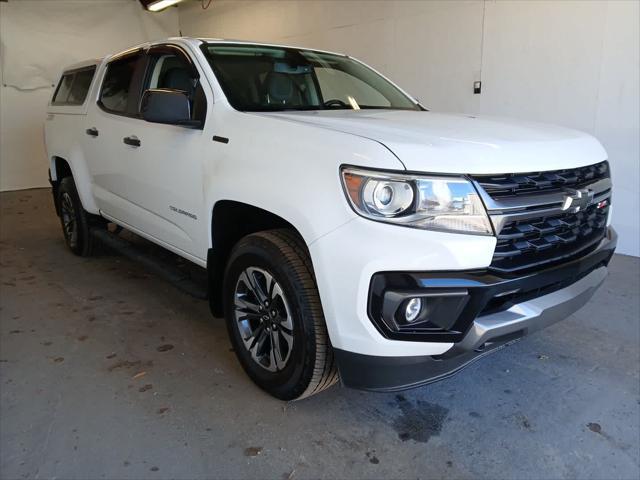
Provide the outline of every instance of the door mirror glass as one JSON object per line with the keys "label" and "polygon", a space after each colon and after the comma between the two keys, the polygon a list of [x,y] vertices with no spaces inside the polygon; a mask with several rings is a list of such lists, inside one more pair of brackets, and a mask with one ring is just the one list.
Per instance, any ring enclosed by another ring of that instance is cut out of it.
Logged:
{"label": "door mirror glass", "polygon": [[171,124],[197,128],[201,126],[201,121],[191,119],[191,109],[190,102],[185,92],[179,90],[159,89],[149,89],[144,92],[140,107],[142,118],[147,121],[155,123]]}

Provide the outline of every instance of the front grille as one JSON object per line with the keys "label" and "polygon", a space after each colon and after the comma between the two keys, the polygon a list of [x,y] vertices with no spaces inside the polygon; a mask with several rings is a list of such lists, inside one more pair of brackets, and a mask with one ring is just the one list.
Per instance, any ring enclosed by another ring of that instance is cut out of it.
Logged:
{"label": "front grille", "polygon": [[[497,243],[491,266],[493,270],[505,273],[532,271],[582,255],[594,249],[606,234],[606,227],[610,206],[611,186],[608,161],[592,165],[571,169],[525,174],[484,175],[473,176],[497,232]],[[576,199],[577,189],[593,202],[588,206],[565,205],[567,198]]]}
{"label": "front grille", "polygon": [[578,168],[553,171],[516,174],[488,175],[477,175],[473,177],[485,191],[493,198],[499,198],[541,193],[550,193],[568,188],[578,189],[596,181],[610,176],[608,162],[604,161],[593,165]]}
{"label": "front grille", "polygon": [[592,205],[582,212],[539,217],[522,221],[515,221],[506,223],[499,235],[491,267],[496,270],[505,272],[524,271],[560,261],[564,261],[579,255],[583,255],[595,248],[605,235],[609,204],[608,200]]}

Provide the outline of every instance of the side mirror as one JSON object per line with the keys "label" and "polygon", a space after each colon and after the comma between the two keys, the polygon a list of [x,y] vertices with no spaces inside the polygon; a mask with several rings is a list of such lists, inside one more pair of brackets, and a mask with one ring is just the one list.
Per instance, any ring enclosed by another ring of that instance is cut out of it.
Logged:
{"label": "side mirror", "polygon": [[142,97],[140,107],[142,118],[147,121],[155,123],[171,124],[197,128],[201,126],[201,121],[191,119],[191,108],[189,100],[187,96],[184,92],[178,90],[162,89],[150,89],[145,91]]}

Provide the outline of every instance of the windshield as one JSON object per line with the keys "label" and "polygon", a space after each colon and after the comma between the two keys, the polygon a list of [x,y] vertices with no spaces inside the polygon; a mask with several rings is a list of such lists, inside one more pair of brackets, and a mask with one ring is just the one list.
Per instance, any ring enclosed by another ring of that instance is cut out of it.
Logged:
{"label": "windshield", "polygon": [[250,45],[226,44],[204,44],[202,48],[230,104],[240,111],[322,110],[345,109],[388,109],[421,110],[414,102],[384,78],[362,64],[347,57],[333,54],[290,48]]}

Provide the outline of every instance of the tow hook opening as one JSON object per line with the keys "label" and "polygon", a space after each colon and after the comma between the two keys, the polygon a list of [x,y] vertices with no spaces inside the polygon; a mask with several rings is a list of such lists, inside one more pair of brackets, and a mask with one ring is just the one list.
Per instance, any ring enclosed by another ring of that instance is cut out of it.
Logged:
{"label": "tow hook opening", "polygon": [[514,343],[524,337],[526,333],[524,329],[506,334],[490,339],[474,349],[475,352],[480,353],[495,348],[502,346],[506,346],[510,344]]}

